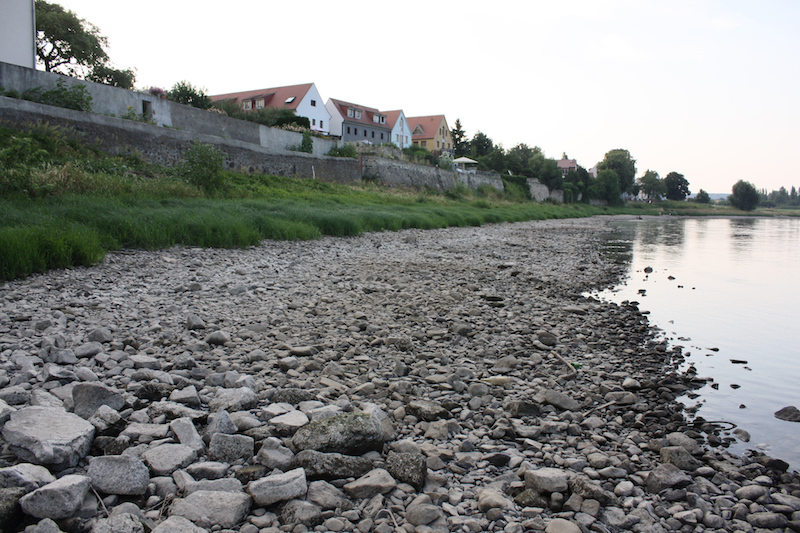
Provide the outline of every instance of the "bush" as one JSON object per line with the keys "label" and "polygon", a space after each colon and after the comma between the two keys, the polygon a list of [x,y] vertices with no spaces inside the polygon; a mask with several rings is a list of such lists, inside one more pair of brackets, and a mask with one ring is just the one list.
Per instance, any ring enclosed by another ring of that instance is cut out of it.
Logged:
{"label": "bush", "polygon": [[203,89],[197,88],[187,81],[179,81],[167,93],[168,99],[177,103],[188,105],[201,109],[207,109],[211,107],[211,101]]}
{"label": "bush", "polygon": [[303,135],[299,151],[307,153],[313,153],[313,141],[310,132],[306,131]]}
{"label": "bush", "polygon": [[750,211],[755,209],[759,202],[759,195],[754,185],[743,180],[740,180],[732,186],[732,194],[728,198],[732,206],[745,211]]}
{"label": "bush", "polygon": [[331,148],[327,155],[335,157],[341,157],[358,158],[358,153],[354,144],[345,144],[341,146],[335,146]]}
{"label": "bush", "polygon": [[91,111],[91,97],[85,85],[81,84],[74,84],[67,87],[63,80],[59,80],[54,89],[44,90],[40,87],[33,88],[26,91],[22,94],[22,99],[59,107],[88,112]]}
{"label": "bush", "polygon": [[700,190],[697,194],[694,200],[698,203],[709,204],[710,202],[710,197],[708,193],[702,189],[700,189]]}
{"label": "bush", "polygon": [[180,173],[184,180],[193,185],[201,189],[206,193],[211,193],[221,188],[223,183],[223,173],[225,157],[223,153],[211,145],[195,141],[186,153],[186,161],[180,169]]}

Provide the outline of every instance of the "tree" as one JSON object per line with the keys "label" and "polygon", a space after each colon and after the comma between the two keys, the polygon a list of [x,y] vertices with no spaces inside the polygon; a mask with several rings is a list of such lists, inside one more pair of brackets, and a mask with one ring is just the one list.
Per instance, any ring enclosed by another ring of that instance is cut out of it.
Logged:
{"label": "tree", "polygon": [[604,200],[610,205],[620,205],[622,202],[621,196],[622,192],[620,185],[620,181],[616,171],[609,169],[603,169],[599,171],[597,178],[591,187],[591,196],[597,199]]}
{"label": "tree", "polygon": [[479,131],[474,136],[470,143],[470,153],[475,157],[479,157],[488,155],[493,151],[494,147],[493,141],[485,134]]}
{"label": "tree", "polygon": [[753,210],[758,205],[759,199],[758,193],[754,185],[743,180],[739,180],[732,186],[732,195],[729,196],[729,202],[735,207],[742,210],[749,211]]}
{"label": "tree", "polygon": [[[570,170],[564,180],[565,202],[578,201],[588,202],[588,193],[591,182],[591,177],[586,169],[580,166],[578,166],[576,170]],[[574,197],[567,199],[567,185],[570,185],[570,190],[574,193]]]}
{"label": "tree", "polygon": [[619,185],[622,192],[632,192],[635,182],[635,177],[636,171],[635,162],[628,150],[622,149],[615,149],[606,153],[603,160],[598,166],[598,171],[606,169],[615,171],[619,181]]}
{"label": "tree", "polygon": [[664,181],[662,180],[657,172],[648,169],[643,176],[639,178],[639,184],[642,192],[650,199],[659,200],[666,192],[666,187]]}
{"label": "tree", "polygon": [[469,154],[470,144],[463,129],[459,119],[456,119],[455,126],[451,131],[454,145],[454,154],[456,158],[468,155]]}
{"label": "tree", "polygon": [[207,109],[211,107],[211,101],[203,89],[195,87],[188,81],[178,81],[167,93],[168,99],[181,104],[190,105],[202,109]]}
{"label": "tree", "polygon": [[135,77],[133,70],[118,70],[108,65],[109,58],[104,48],[107,44],[107,38],[101,35],[98,28],[57,4],[49,3],[44,0],[35,0],[36,35],[36,51],[38,60],[47,72],[55,72],[71,76],[82,77],[92,81],[127,88],[132,88]]}
{"label": "tree", "polygon": [[689,183],[682,174],[672,171],[664,179],[664,184],[666,188],[666,195],[667,199],[672,200],[683,201],[690,194]]}
{"label": "tree", "polygon": [[710,204],[710,197],[708,193],[702,189],[700,189],[695,198],[696,203]]}

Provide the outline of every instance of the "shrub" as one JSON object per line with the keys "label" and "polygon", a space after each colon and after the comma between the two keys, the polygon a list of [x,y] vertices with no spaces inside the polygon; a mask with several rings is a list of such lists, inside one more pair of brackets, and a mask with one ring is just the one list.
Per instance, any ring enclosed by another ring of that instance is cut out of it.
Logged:
{"label": "shrub", "polygon": [[211,145],[195,141],[186,153],[186,160],[180,170],[180,173],[184,180],[208,193],[210,193],[221,188],[223,183],[223,173],[225,157],[223,153]]}
{"label": "shrub", "polygon": [[313,149],[313,141],[310,132],[306,131],[303,134],[302,140],[299,149],[299,151],[307,153],[312,153]]}
{"label": "shrub", "polygon": [[22,99],[59,107],[82,111],[91,111],[91,97],[85,85],[81,84],[74,84],[68,87],[62,80],[58,80],[55,88],[45,90],[40,87],[33,88],[26,91],[22,94]]}
{"label": "shrub", "polygon": [[354,144],[345,144],[341,146],[335,146],[331,148],[327,155],[335,157],[341,157],[358,158],[358,153]]}
{"label": "shrub", "polygon": [[728,198],[731,204],[736,208],[747,211],[754,210],[759,202],[759,195],[754,185],[743,180],[740,180],[732,186],[732,194]]}
{"label": "shrub", "polygon": [[702,189],[700,189],[695,198],[696,203],[702,203],[706,204],[710,203],[710,197],[708,193]]}
{"label": "shrub", "polygon": [[208,109],[211,105],[211,101],[203,89],[195,87],[189,81],[179,81],[167,93],[168,99],[177,103],[188,105],[201,109]]}

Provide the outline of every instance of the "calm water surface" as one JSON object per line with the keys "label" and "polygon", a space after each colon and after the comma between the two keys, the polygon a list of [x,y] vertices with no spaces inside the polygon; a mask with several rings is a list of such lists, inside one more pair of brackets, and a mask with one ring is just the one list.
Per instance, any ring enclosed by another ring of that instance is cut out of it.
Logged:
{"label": "calm water surface", "polygon": [[[619,223],[617,239],[609,243],[609,252],[631,265],[627,277],[619,287],[599,293],[598,297],[617,302],[638,300],[641,311],[649,311],[651,324],[661,329],[671,344],[683,346],[687,365],[694,364],[699,376],[713,377],[718,389],[708,384],[698,391],[699,397],[682,399],[688,405],[700,405],[697,415],[709,420],[728,420],[751,434],[750,443],[737,442],[730,449],[739,453],[756,448],[790,463],[792,469],[800,470],[800,423],[777,420],[773,412],[789,405],[800,406],[800,219],[738,218],[734,219],[655,219]],[[648,265],[654,270],[648,274],[643,271]],[[747,361],[737,365],[731,359]]]}

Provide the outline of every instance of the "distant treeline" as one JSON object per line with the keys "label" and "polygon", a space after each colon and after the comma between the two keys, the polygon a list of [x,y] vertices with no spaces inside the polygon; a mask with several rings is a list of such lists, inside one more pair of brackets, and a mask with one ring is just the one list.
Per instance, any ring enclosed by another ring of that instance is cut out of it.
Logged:
{"label": "distant treeline", "polygon": [[781,207],[800,206],[800,196],[797,188],[792,185],[789,191],[783,186],[776,190],[769,192],[765,189],[761,189],[759,192],[759,205],[763,207]]}

